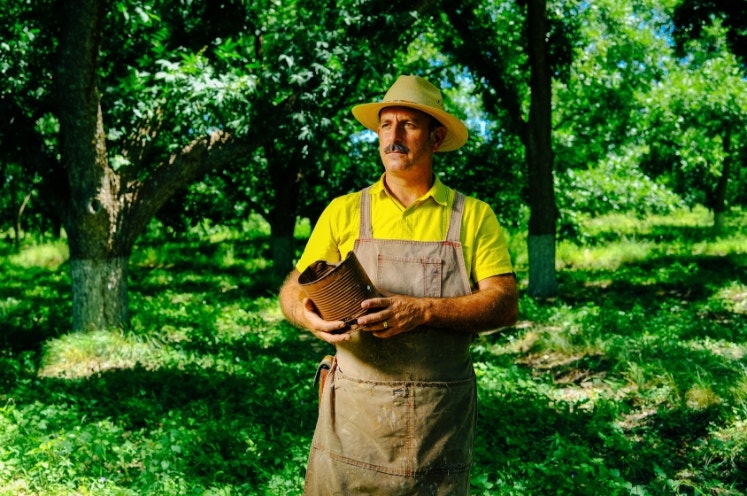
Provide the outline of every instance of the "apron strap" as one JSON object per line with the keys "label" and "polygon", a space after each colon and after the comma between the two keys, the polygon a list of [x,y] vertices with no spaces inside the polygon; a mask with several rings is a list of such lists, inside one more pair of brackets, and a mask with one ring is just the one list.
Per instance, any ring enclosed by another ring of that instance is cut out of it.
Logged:
{"label": "apron strap", "polygon": [[[446,241],[453,242],[460,242],[461,223],[464,209],[465,198],[462,193],[455,191],[455,196],[453,202],[449,226],[446,237]],[[360,212],[360,216],[359,239],[373,239],[371,215],[371,201],[370,190],[370,186],[361,191]]]}
{"label": "apron strap", "polygon": [[461,221],[462,221],[465,199],[463,194],[455,190],[455,195],[452,208],[452,213],[446,239],[446,241],[453,242],[460,242]]}
{"label": "apron strap", "polygon": [[361,194],[360,213],[360,218],[359,239],[373,239],[371,217],[371,198],[370,191],[371,187],[370,186],[362,190]]}

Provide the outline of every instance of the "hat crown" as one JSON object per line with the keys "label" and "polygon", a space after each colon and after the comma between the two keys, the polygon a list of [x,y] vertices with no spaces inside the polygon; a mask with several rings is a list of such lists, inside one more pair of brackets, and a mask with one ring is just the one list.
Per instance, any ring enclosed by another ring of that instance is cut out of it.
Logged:
{"label": "hat crown", "polygon": [[383,102],[392,103],[411,103],[423,105],[435,108],[444,111],[442,95],[439,89],[422,77],[409,75],[401,75],[387,92],[384,97]]}

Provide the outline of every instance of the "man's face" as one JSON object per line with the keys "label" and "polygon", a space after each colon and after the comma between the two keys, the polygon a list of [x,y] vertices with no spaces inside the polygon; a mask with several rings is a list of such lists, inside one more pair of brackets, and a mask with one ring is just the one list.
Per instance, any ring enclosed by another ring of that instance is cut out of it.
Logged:
{"label": "man's face", "polygon": [[426,167],[430,170],[432,163],[432,156],[443,141],[445,134],[445,128],[439,127],[434,130],[433,139],[431,139],[431,117],[420,111],[405,107],[385,107],[380,113],[380,121],[378,130],[380,154],[385,168],[387,172],[402,171],[419,167]]}

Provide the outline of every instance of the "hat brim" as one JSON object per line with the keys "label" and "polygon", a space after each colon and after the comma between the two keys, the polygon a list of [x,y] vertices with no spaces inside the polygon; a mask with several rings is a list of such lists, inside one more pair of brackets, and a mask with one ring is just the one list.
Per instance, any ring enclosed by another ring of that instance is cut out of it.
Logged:
{"label": "hat brim", "polygon": [[406,107],[419,110],[436,118],[447,130],[446,136],[438,151],[441,152],[453,151],[463,146],[466,142],[469,135],[467,127],[461,120],[447,112],[438,109],[431,106],[403,101],[390,102],[381,102],[361,104],[354,106],[351,110],[355,118],[368,129],[377,132],[379,124],[379,115],[381,110],[387,107]]}

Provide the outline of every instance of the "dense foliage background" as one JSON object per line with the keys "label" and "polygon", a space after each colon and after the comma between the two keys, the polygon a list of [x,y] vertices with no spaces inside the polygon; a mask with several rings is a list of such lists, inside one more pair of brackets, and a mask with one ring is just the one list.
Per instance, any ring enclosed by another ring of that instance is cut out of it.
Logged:
{"label": "dense foliage background", "polygon": [[[480,427],[472,482],[474,494],[742,494],[747,492],[747,377],[745,373],[747,275],[747,81],[746,62],[747,2],[728,0],[538,0],[304,1],[0,0],[0,181],[0,495],[299,494],[317,405],[311,383],[317,360],[329,349],[282,321],[275,294],[322,208],[333,197],[365,186],[381,174],[374,138],[351,119],[350,106],[378,98],[400,73],[422,74],[443,88],[446,106],[469,123],[471,138],[463,150],[437,156],[436,171],[447,184],[490,202],[508,232],[522,296],[518,326],[480,337],[473,349],[480,390]],[[538,260],[551,272],[543,296],[529,290],[536,259],[528,240],[549,225],[553,251]],[[550,119],[550,149],[536,142],[544,119]],[[536,190],[538,177],[552,188]]]}

